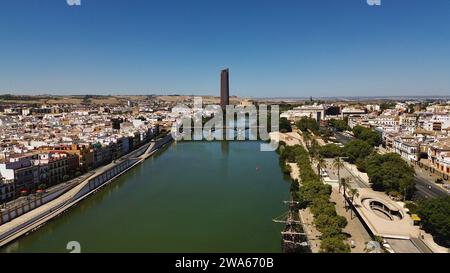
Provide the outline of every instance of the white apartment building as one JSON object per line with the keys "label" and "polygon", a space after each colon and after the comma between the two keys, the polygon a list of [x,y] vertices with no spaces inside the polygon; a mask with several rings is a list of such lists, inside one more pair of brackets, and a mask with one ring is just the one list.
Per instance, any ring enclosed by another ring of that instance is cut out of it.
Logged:
{"label": "white apartment building", "polygon": [[18,157],[11,158],[7,161],[0,164],[0,174],[2,178],[8,181],[14,181],[14,186],[16,191],[25,190],[29,191],[36,187],[39,180],[39,168],[32,163],[32,158],[26,155]]}
{"label": "white apartment building", "polygon": [[405,131],[412,134],[413,133],[414,133],[418,126],[418,119],[416,115],[412,114],[402,114],[399,119],[399,123],[401,131]]}
{"label": "white apartment building", "polygon": [[367,111],[372,112],[377,111],[377,112],[381,110],[381,109],[380,105],[366,105],[365,108]]}
{"label": "white apartment building", "polygon": [[366,114],[366,110],[365,109],[361,109],[352,107],[345,107],[341,110],[341,114],[342,118],[343,118],[354,115],[362,115]]}
{"label": "white apartment building", "polygon": [[394,150],[397,154],[401,155],[401,157],[408,161],[415,162],[419,161],[420,153],[420,145],[418,141],[412,136],[397,136],[394,140],[393,146]]}
{"label": "white apartment building", "polygon": [[362,115],[364,116],[349,116],[348,119],[348,126],[352,129],[357,126],[361,126],[369,128],[370,126],[369,117],[366,115]]}
{"label": "white apartment building", "polygon": [[313,105],[305,105],[298,107],[297,107],[282,114],[281,115],[282,118],[285,118],[292,121],[296,121],[301,119],[303,117],[307,117],[312,118],[320,122],[325,116],[326,107],[323,105],[319,105],[315,104]]}
{"label": "white apartment building", "polygon": [[438,115],[434,115],[430,118],[432,119],[425,120],[423,121],[422,126],[425,130],[431,131],[435,131],[439,132],[444,131],[450,128],[450,115],[448,114],[440,114]]}
{"label": "white apartment building", "polygon": [[381,115],[373,120],[374,126],[381,128],[384,131],[398,131],[399,129],[399,117],[397,116],[385,115]]}

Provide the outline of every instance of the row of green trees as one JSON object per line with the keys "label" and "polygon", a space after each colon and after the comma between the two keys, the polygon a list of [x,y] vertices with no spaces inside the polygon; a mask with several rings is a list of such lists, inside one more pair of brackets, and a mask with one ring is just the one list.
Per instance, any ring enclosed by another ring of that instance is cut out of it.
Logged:
{"label": "row of green trees", "polygon": [[392,196],[399,197],[406,199],[410,199],[414,192],[414,180],[415,172],[413,168],[409,166],[407,162],[402,159],[400,155],[392,153],[381,155],[375,152],[372,147],[382,145],[382,140],[381,135],[370,128],[366,128],[361,126],[354,126],[353,133],[357,140],[352,142],[360,141],[354,147],[346,151],[348,158],[351,163],[355,163],[360,171],[366,172],[372,185],[372,189],[379,191],[383,191]]}
{"label": "row of green trees", "polygon": [[[349,142],[342,148],[334,144],[331,144],[320,147],[315,140],[308,141],[310,149],[311,156],[317,157],[317,153],[324,158],[335,158],[343,157],[348,162],[352,164],[356,164],[359,170],[367,173],[372,184],[372,188],[377,191],[383,191],[392,196],[398,197],[402,196],[407,199],[411,198],[414,192],[414,178],[415,174],[414,169],[407,164],[398,154],[390,154],[380,155],[376,153],[373,146],[378,146],[381,142],[381,138],[379,134],[368,128],[357,126],[352,130],[357,139]],[[305,132],[305,139],[309,139],[308,129]],[[312,124],[311,120],[304,124]]]}
{"label": "row of green trees", "polygon": [[[331,144],[320,147],[320,155],[325,158],[331,158],[342,157],[350,163],[355,164],[359,170],[368,174],[373,189],[377,191],[383,191],[392,196],[403,197],[410,200],[414,192],[414,178],[415,174],[414,169],[397,154],[392,153],[388,154],[380,155],[376,153],[373,147],[374,141],[377,143],[377,132],[369,133],[367,128],[362,127],[356,128],[357,135],[361,138],[348,143],[342,148],[334,144]],[[365,137],[371,135],[371,137]]]}
{"label": "row of green trees", "polygon": [[298,121],[297,120],[296,125],[303,133],[308,134],[312,133],[315,135],[320,135],[324,140],[328,140],[332,135],[333,137],[333,133],[331,129],[327,127],[320,127],[319,123],[314,119],[310,117],[303,117]]}
{"label": "row of green trees", "polygon": [[345,157],[347,161],[353,164],[361,165],[363,168],[363,161],[370,155],[375,151],[372,146],[366,142],[362,140],[355,140],[350,142],[349,142],[342,148],[334,144],[330,144],[320,147],[319,151],[320,155],[326,158]]}
{"label": "row of green trees", "polygon": [[315,119],[308,117],[303,117],[298,121],[297,120],[296,125],[298,129],[305,133],[309,133],[309,131],[310,131],[315,134],[319,134],[319,130],[320,128],[318,123]]}
{"label": "row of green trees", "polygon": [[391,153],[382,155],[375,153],[372,146],[361,140],[356,140],[346,144],[343,149],[333,144],[320,147],[320,155],[326,158],[344,157],[349,162],[356,165],[360,171],[366,172],[368,176],[373,189],[377,191],[383,191],[392,196],[404,196],[407,200],[411,198],[414,192],[414,180],[415,172],[413,168],[397,154]]}
{"label": "row of green trees", "polygon": [[291,146],[280,145],[280,159],[284,162],[297,163],[300,170],[301,187],[295,186],[298,191],[295,196],[298,201],[304,206],[310,207],[311,211],[314,216],[314,223],[316,227],[322,234],[321,252],[334,253],[350,252],[350,246],[344,242],[346,236],[342,233],[342,229],[347,225],[347,221],[344,217],[337,215],[335,205],[330,200],[331,190],[331,186],[322,183],[319,176],[315,173],[311,166],[310,155],[306,149],[299,145]]}
{"label": "row of green trees", "polygon": [[[356,126],[353,130],[356,140],[351,141],[346,144],[344,149],[341,149],[337,146],[333,144],[327,145],[321,148],[321,154],[328,158],[340,156],[347,157],[349,162],[353,164],[365,159],[368,156],[373,153],[374,149],[373,147],[381,145],[382,141],[381,135],[371,129],[360,126]],[[338,130],[340,130],[336,128],[340,128],[347,129],[347,124],[342,120],[333,120],[329,122],[329,123]]]}
{"label": "row of green trees", "polygon": [[365,161],[365,169],[369,177],[373,189],[377,191],[383,191],[392,196],[402,196],[406,199],[410,199],[414,192],[414,182],[415,172],[413,168],[397,154],[394,153],[384,154],[385,155],[373,154]]}
{"label": "row of green trees", "polygon": [[382,139],[381,135],[370,128],[368,128],[360,126],[355,126],[353,129],[353,133],[356,139],[362,140],[366,142],[372,146],[378,146],[382,144]]}

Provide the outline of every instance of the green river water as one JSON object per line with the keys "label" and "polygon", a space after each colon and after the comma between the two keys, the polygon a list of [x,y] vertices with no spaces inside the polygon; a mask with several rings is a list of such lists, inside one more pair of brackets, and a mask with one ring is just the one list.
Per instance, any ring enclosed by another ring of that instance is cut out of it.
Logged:
{"label": "green river water", "polygon": [[0,251],[5,252],[69,252],[65,247],[70,240],[80,242],[82,252],[161,252],[165,253],[180,252],[196,253],[201,252],[251,252],[268,253],[281,252],[281,235],[282,225],[273,223],[272,219],[284,213],[287,208],[281,201],[289,199],[289,182],[284,179],[278,163],[278,155],[274,152],[260,152],[258,142],[182,142],[172,144],[165,150],[136,167],[107,186],[36,231],[12,243]]}

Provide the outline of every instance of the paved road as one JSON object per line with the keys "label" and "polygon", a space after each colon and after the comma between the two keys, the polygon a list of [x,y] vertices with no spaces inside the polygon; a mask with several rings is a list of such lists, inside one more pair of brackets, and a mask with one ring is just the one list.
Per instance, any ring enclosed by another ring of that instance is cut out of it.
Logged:
{"label": "paved road", "polygon": [[345,135],[341,132],[336,132],[335,134],[336,140],[345,145],[347,143],[355,139],[354,137],[349,136]]}
{"label": "paved road", "polygon": [[[69,189],[85,180],[93,174],[93,172],[89,172],[84,174],[69,181],[61,183],[57,185],[51,187],[46,190],[44,196],[46,196],[56,192],[60,191],[65,188]],[[19,197],[16,199],[4,204],[1,205],[2,210],[7,209],[13,209],[16,207],[21,207],[24,205],[29,205],[27,204],[41,197],[40,196],[39,194],[31,194],[27,196]]]}
{"label": "paved road", "polygon": [[[102,174],[106,171],[113,168],[130,156],[129,155],[125,156],[106,165],[100,167],[89,173],[90,177],[86,179],[70,190],[57,198],[54,199],[41,206],[34,209],[0,226],[0,234],[1,238],[0,242],[0,246],[2,246],[38,227],[47,221],[61,213],[84,198],[86,196],[95,191],[94,190],[82,197],[73,200],[77,195],[89,182],[94,177]],[[139,151],[148,152],[144,150],[154,146],[154,143],[144,145]],[[134,153],[131,156],[135,156],[138,154]]]}
{"label": "paved road", "polygon": [[424,198],[428,199],[432,198],[445,197],[449,195],[446,191],[442,189],[433,182],[430,181],[422,177],[421,175],[417,174],[415,180],[416,184],[415,189],[416,187],[416,191],[413,198],[417,199]]}

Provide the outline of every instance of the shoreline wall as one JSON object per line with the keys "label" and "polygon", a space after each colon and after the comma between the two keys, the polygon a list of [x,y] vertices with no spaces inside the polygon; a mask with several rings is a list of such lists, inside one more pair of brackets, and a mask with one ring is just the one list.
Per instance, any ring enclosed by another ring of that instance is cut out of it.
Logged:
{"label": "shoreline wall", "polygon": [[[98,190],[103,186],[108,184],[137,165],[141,163],[159,149],[173,140],[170,134],[167,136],[152,143],[150,143],[150,146],[142,147],[118,160],[122,162],[94,176],[81,183],[86,183],[76,194],[65,201],[64,200],[50,208],[49,208],[23,223],[19,223],[15,226],[3,232],[0,236],[0,246],[3,246],[13,241],[26,233],[36,229],[73,206]],[[76,186],[64,191],[67,192],[71,191],[77,186],[81,186],[81,184],[77,184]],[[53,200],[48,201],[47,203],[56,202],[57,198],[62,196],[61,194]],[[32,209],[29,213],[35,212]],[[27,216],[27,213],[20,216]]]}

